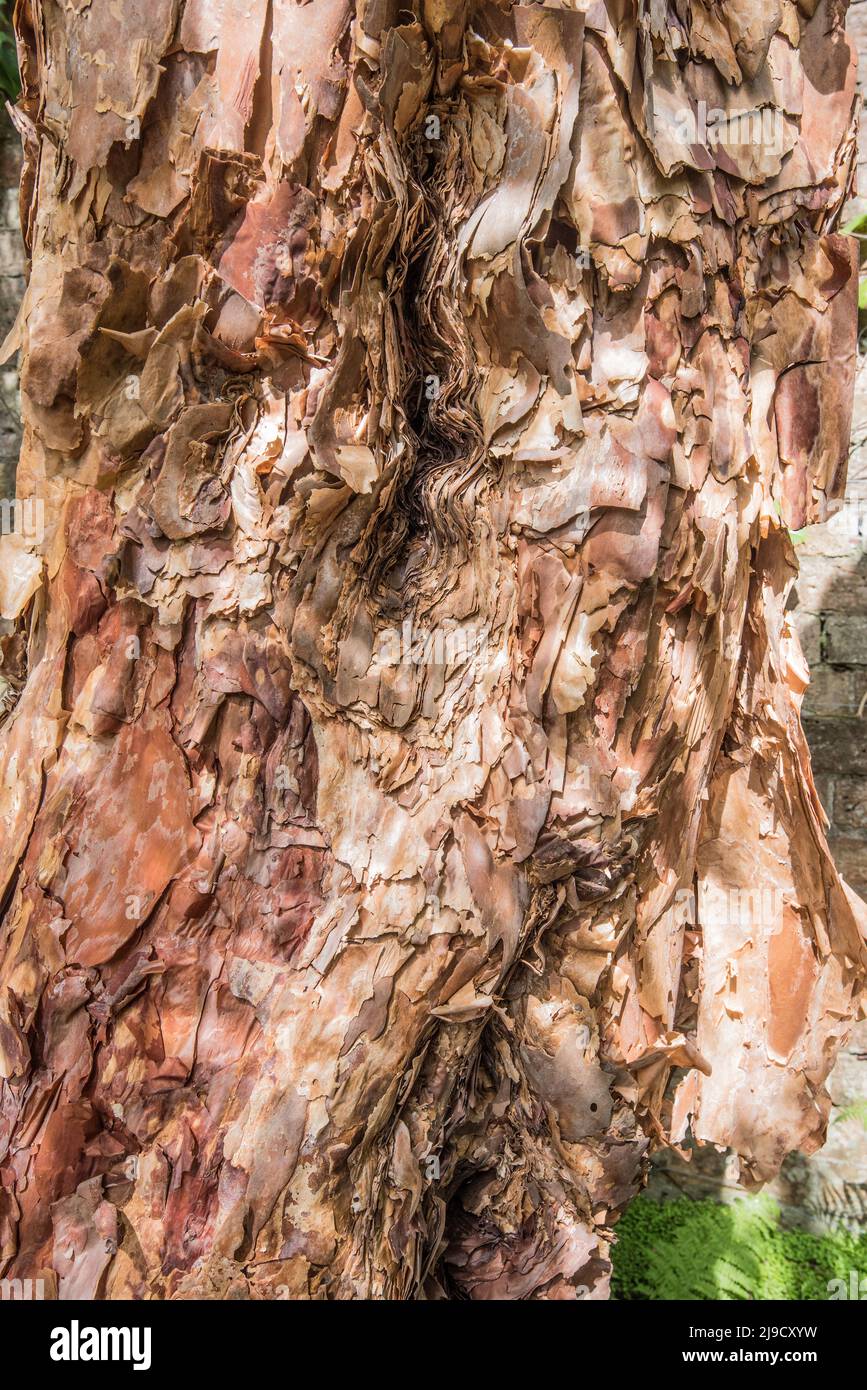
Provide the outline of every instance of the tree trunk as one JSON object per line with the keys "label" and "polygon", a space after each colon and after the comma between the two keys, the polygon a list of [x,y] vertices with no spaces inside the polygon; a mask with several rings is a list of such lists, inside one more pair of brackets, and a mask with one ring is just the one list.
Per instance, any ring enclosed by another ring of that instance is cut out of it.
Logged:
{"label": "tree trunk", "polygon": [[829,1107],[822,1084],[858,1004],[865,962],[863,909],[833,869],[798,714],[807,674],[784,609],[797,568],[789,530],[823,518],[845,483],[856,325],[857,249],[836,229],[853,169],[854,59],[835,0],[583,0],[571,7],[442,1],[151,0],[147,6],[17,0],[24,92],[16,117],[28,151],[22,215],[33,267],[21,320],[25,433],[17,492],[44,505],[44,534],[3,537],[4,675],[20,695],[2,730],[0,1236],[3,1274],[46,1278],[64,1297],[605,1298],[615,1219],[640,1186],[649,1148],[693,1137],[737,1150],[747,1180],[763,1182],[791,1150],[820,1144]]}

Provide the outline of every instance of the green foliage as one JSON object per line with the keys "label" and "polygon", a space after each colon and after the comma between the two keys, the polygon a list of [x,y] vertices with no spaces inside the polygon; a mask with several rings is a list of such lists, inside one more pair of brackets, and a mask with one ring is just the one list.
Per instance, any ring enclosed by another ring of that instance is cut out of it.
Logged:
{"label": "green foliage", "polygon": [[848,1281],[851,1269],[858,1271],[859,1278],[867,1275],[867,1235],[855,1237],[842,1230],[826,1237],[780,1228],[778,1207],[769,1197],[748,1197],[724,1206],[711,1200],[656,1202],[644,1196],[633,1202],[616,1228],[618,1240],[613,1253],[612,1297],[622,1300],[659,1301],[704,1300],[824,1300],[829,1297],[828,1284],[833,1278]]}
{"label": "green foliage", "polygon": [[834,1119],[834,1123],[844,1123],[850,1121],[857,1121],[867,1132],[867,1098],[861,1097],[841,1109]]}
{"label": "green foliage", "polygon": [[857,237],[864,237],[867,233],[867,213],[861,213],[846,223],[842,229],[842,233],[848,235],[853,235]]}
{"label": "green foliage", "polygon": [[859,312],[863,315],[867,309],[867,281],[864,277],[865,273],[865,261],[867,261],[867,213],[862,213],[849,221],[842,229],[843,234],[855,236],[859,242],[859,261],[861,268],[861,275],[858,291],[858,302]]}
{"label": "green foliage", "polygon": [[3,100],[16,101],[20,93],[20,83],[15,42],[11,22],[11,5],[4,2],[0,8],[0,90]]}

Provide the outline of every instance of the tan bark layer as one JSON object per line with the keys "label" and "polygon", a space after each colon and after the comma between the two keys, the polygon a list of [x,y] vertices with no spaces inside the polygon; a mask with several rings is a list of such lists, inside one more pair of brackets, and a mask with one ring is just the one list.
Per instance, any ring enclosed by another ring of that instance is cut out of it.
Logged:
{"label": "tan bark layer", "polygon": [[0,1173],[0,1273],[51,1279],[64,1297],[605,1298],[613,1223],[640,1184],[648,1146],[687,1136],[736,1148],[747,1180],[763,1181],[790,1149],[820,1144],[829,1108],[823,1085],[864,984],[864,912],[833,869],[797,712],[807,675],[784,610],[796,567],[788,529],[822,518],[845,482],[855,334],[857,252],[836,229],[853,164],[854,61],[840,4],[807,0],[547,5],[363,0],[150,0],[147,6],[18,1],[25,90],[17,115],[29,161],[22,194],[32,273],[20,324],[26,433],[18,492],[43,500],[47,536],[0,541],[4,671],[21,692],[0,742]]}

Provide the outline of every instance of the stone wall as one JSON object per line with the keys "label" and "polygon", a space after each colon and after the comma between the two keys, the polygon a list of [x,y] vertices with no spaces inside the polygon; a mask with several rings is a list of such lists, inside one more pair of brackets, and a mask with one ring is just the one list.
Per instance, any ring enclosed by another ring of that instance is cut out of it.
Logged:
{"label": "stone wall", "polygon": [[852,887],[867,897],[867,357],[860,364],[852,454],[845,506],[830,523],[810,529],[796,545],[801,567],[794,597],[797,603],[795,621],[811,671],[811,683],[804,700],[803,712],[818,790],[830,822],[829,840],[838,866]]}
{"label": "stone wall", "polygon": [[[862,356],[857,382],[848,486],[843,510],[828,524],[811,529],[797,545],[801,570],[796,592],[798,630],[811,670],[812,682],[804,701],[805,730],[810,743],[817,785],[831,825],[829,837],[836,862],[849,883],[863,896],[867,896],[867,356]],[[858,187],[851,213],[867,212],[867,0],[854,0],[848,15],[848,31],[859,47],[859,88],[862,95]],[[867,348],[867,328],[862,322],[862,349]]]}

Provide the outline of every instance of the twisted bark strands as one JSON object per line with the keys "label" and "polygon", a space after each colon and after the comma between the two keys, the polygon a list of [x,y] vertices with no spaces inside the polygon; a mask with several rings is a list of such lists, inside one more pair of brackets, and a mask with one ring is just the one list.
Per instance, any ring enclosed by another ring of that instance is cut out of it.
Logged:
{"label": "twisted bark strands", "polygon": [[612,1231],[654,1143],[696,1138],[735,1148],[748,1181],[770,1177],[789,1149],[821,1143],[828,1107],[823,1085],[864,984],[864,911],[831,864],[797,709],[808,677],[784,609],[796,567],[787,528],[821,520],[846,479],[858,257],[837,227],[853,164],[854,63],[841,5],[813,0],[536,5],[328,0],[154,0],[145,6],[18,4],[24,92],[17,115],[29,159],[22,197],[33,270],[20,322],[26,431],[18,491],[45,504],[45,538],[2,538],[3,658],[21,692],[0,743],[0,1174],[0,1271],[45,1279],[65,1297],[605,1298]]}

